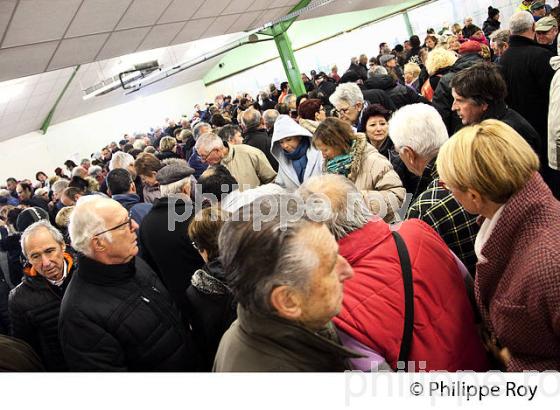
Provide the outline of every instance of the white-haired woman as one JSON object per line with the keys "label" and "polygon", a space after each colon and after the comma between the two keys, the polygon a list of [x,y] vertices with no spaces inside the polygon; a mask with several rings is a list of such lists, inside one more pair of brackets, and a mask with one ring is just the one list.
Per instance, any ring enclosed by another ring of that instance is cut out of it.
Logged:
{"label": "white-haired woman", "polygon": [[475,248],[478,259],[475,292],[477,304],[485,327],[486,345],[509,371],[539,370],[560,370],[560,232],[560,205],[539,174],[539,159],[529,145],[513,128],[497,120],[486,120],[479,124],[462,129],[441,148],[437,162],[441,178],[447,188],[469,213],[481,215],[483,221],[476,239]]}

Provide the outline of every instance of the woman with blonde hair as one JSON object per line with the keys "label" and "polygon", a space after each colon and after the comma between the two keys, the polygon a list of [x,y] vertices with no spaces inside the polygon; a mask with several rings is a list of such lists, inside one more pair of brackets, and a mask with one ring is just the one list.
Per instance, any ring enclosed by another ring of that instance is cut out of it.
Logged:
{"label": "woman with blonde hair", "polygon": [[480,215],[482,223],[475,242],[475,249],[478,259],[476,270],[475,290],[476,302],[482,318],[486,346],[508,371],[539,370],[560,370],[560,241],[560,205],[539,174],[539,159],[529,145],[513,128],[498,120],[486,120],[479,124],[464,128],[447,141],[439,151],[437,166],[441,181],[468,212]]}
{"label": "woman with blonde hair", "polygon": [[160,141],[159,148],[159,152],[155,154],[158,159],[163,160],[171,158],[181,158],[175,151],[177,141],[174,137],[164,136]]}
{"label": "woman with blonde hair", "polygon": [[421,93],[427,100],[431,102],[435,91],[441,78],[450,71],[452,67],[458,59],[457,55],[452,51],[439,47],[429,53],[425,64],[429,77],[422,86]]}
{"label": "woman with blonde hair", "polygon": [[337,118],[329,117],[319,124],[314,134],[313,145],[323,154],[323,172],[328,173],[342,175],[352,181],[361,192],[372,213],[380,216],[387,222],[392,222],[395,216],[393,209],[395,205],[401,206],[405,196],[406,192],[398,175],[387,158],[380,154],[374,146],[368,143],[366,135],[362,133],[355,134],[350,124]]}

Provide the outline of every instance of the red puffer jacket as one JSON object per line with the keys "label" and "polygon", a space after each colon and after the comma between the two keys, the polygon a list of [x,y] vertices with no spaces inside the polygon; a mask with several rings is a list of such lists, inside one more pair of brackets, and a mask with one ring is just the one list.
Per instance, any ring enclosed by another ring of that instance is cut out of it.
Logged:
{"label": "red puffer jacket", "polygon": [[[409,361],[414,361],[416,370],[424,368],[420,363],[425,361],[425,370],[444,370],[449,371],[466,370],[483,371],[488,369],[486,355],[475,325],[473,311],[467,295],[465,283],[454,256],[434,230],[422,221],[413,219],[403,222],[398,231],[406,243],[411,260],[414,291],[414,328]],[[348,260],[355,272],[354,277],[344,283],[343,309],[334,321],[339,328],[360,342],[381,354],[394,370],[398,359],[404,324],[404,289],[401,267],[395,243],[388,225],[382,221],[371,222],[339,241],[340,254]]]}

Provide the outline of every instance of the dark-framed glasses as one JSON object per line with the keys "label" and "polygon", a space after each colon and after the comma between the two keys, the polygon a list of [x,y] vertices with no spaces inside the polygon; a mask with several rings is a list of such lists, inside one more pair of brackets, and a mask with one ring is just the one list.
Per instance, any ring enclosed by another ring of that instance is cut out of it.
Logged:
{"label": "dark-framed glasses", "polygon": [[132,229],[132,223],[133,221],[131,217],[129,216],[126,221],[114,227],[93,235],[93,237],[96,237],[101,235],[105,233],[113,231],[123,227],[123,226],[128,225],[128,227],[131,231]]}

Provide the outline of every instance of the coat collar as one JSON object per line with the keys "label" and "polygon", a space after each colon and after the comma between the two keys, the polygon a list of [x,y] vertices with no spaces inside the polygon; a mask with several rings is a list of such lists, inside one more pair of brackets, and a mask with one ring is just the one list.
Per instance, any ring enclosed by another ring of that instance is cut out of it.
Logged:
{"label": "coat collar", "polygon": [[505,271],[512,255],[519,251],[519,247],[524,245],[516,243],[517,236],[535,221],[534,217],[541,209],[554,200],[550,191],[539,174],[535,172],[521,191],[513,195],[504,205],[500,219],[503,223],[498,222],[480,252],[486,261],[477,265],[476,286],[482,305],[486,306],[493,297],[501,278]]}
{"label": "coat collar", "polygon": [[80,254],[78,258],[78,262],[79,266],[77,276],[86,281],[96,285],[109,286],[125,282],[134,276],[136,272],[135,259],[134,257],[130,262],[123,264],[108,265],[104,264]]}
{"label": "coat collar", "polygon": [[341,367],[349,368],[345,363],[347,359],[361,357],[361,355],[346,348],[341,345],[332,322],[320,331],[315,333],[298,324],[273,315],[256,314],[249,312],[238,304],[237,312],[240,327],[251,336],[262,340],[266,343],[276,347],[280,350],[288,352],[300,362],[314,364],[324,368],[334,368],[337,360],[341,362]]}

